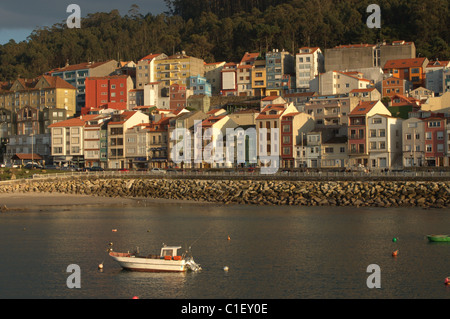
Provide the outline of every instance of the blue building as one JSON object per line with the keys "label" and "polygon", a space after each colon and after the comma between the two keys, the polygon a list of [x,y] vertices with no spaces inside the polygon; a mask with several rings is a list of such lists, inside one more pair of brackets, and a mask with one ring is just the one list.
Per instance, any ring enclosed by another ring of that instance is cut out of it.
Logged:
{"label": "blue building", "polygon": [[73,65],[68,64],[64,67],[53,70],[48,75],[56,76],[60,77],[67,82],[72,85],[77,89],[76,94],[76,112],[79,113],[81,112],[81,108],[85,107],[85,81],[87,77],[99,77],[108,76],[114,72],[117,69],[118,65],[117,61],[113,60],[103,62],[87,62],[79,64]]}
{"label": "blue building", "polygon": [[190,76],[188,79],[188,88],[192,90],[194,95],[206,95],[210,97],[211,97],[212,93],[212,89],[211,85],[207,80],[206,78],[199,75],[195,75],[197,76]]}

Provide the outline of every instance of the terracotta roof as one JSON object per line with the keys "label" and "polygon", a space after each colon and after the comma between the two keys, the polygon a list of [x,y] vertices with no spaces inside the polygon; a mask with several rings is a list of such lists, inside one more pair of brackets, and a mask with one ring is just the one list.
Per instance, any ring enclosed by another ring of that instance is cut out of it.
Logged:
{"label": "terracotta roof", "polygon": [[56,77],[44,75],[42,77],[49,83],[50,87],[55,88],[63,88],[72,89],[76,90],[76,88],[72,85],[59,77]]}
{"label": "terracotta roof", "polygon": [[378,102],[379,101],[368,101],[364,102],[360,102],[349,114],[350,115],[364,115],[368,113]]}
{"label": "terracotta roof", "polygon": [[309,52],[300,52],[295,55],[298,55],[311,54],[315,52],[321,48],[318,47],[303,47],[298,50],[300,51],[309,50]]}
{"label": "terracotta roof", "polygon": [[50,73],[64,72],[77,70],[84,69],[88,69],[95,68],[102,65],[112,61],[114,60],[109,60],[111,61],[99,62],[86,62],[78,64],[72,65],[70,65],[52,70]]}
{"label": "terracotta roof", "polygon": [[427,58],[423,57],[421,58],[401,59],[392,60],[388,60],[385,64],[383,69],[398,69],[405,68],[418,67],[422,67],[426,59]]}
{"label": "terracotta roof", "polygon": [[362,78],[360,78],[356,76],[352,75],[353,74],[359,74],[359,72],[348,72],[336,71],[332,71],[338,73],[361,81],[370,82],[372,81]]}
{"label": "terracotta roof", "polygon": [[135,114],[138,112],[136,111],[124,111],[124,112],[120,114],[120,121],[112,122],[109,123],[109,125],[122,124],[126,122],[129,119]]}
{"label": "terracotta roof", "polygon": [[228,115],[220,115],[218,116],[212,116],[205,119],[202,123],[202,127],[210,127],[217,122],[222,119]]}
{"label": "terracotta roof", "polygon": [[258,58],[260,54],[258,53],[250,53],[246,52],[243,57],[241,61],[241,63],[252,62]]}
{"label": "terracotta roof", "polygon": [[280,96],[269,96],[262,98],[262,101],[270,101],[274,100],[278,98],[280,98]]}
{"label": "terracotta roof", "polygon": [[140,61],[148,60],[152,60],[162,54],[160,53],[158,54],[150,54],[146,56],[139,60]]}
{"label": "terracotta roof", "polygon": [[72,118],[67,120],[55,123],[48,126],[48,128],[65,127],[74,127],[85,126],[87,122],[96,118],[100,116],[99,115],[93,114],[88,114],[76,118]]}
{"label": "terracotta roof", "polygon": [[13,158],[21,160],[41,160],[44,158],[38,154],[32,153],[34,154],[21,153],[17,153],[13,155]]}
{"label": "terracotta roof", "polygon": [[448,66],[446,67],[450,66],[450,61],[441,61],[437,60],[435,61],[430,61],[427,66],[427,68],[438,67],[443,67]]}
{"label": "terracotta roof", "polygon": [[282,116],[283,120],[285,117],[290,117],[300,114],[300,112],[292,112],[294,113],[289,113]]}

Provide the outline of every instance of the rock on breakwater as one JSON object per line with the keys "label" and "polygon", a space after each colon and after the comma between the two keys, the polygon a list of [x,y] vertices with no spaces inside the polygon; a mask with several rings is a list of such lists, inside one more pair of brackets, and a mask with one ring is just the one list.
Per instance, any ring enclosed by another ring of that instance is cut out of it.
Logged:
{"label": "rock on breakwater", "polygon": [[135,197],[156,198],[200,201],[227,204],[278,205],[325,206],[408,207],[445,208],[450,206],[450,182],[386,181],[370,181],[366,182],[356,181],[291,181],[223,180],[167,179],[141,179],[101,178],[75,179],[34,181],[0,185],[0,193],[35,192],[54,192],[109,197]]}

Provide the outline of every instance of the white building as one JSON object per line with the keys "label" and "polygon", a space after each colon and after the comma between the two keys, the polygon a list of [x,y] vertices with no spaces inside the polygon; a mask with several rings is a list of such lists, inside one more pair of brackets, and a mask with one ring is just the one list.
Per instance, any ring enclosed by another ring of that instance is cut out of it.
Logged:
{"label": "white building", "polygon": [[363,78],[362,73],[358,72],[348,72],[334,71],[330,71],[319,75],[319,94],[322,95],[347,94],[356,89],[365,89],[371,87],[371,81],[367,79]]}
{"label": "white building", "polygon": [[381,169],[398,167],[402,166],[402,119],[382,114],[377,114],[368,117],[368,123],[369,169]]}
{"label": "white building", "polygon": [[100,116],[97,114],[93,115],[89,114],[59,122],[49,125],[49,129],[51,129],[51,156],[53,157],[53,161],[62,165],[73,162],[72,163],[79,165],[84,162],[84,130],[88,122]]}
{"label": "white building", "polygon": [[299,53],[296,54],[295,64],[296,72],[296,89],[309,90],[310,88],[310,81],[320,74],[324,72],[324,57],[320,48],[316,47],[304,47],[299,49]]}

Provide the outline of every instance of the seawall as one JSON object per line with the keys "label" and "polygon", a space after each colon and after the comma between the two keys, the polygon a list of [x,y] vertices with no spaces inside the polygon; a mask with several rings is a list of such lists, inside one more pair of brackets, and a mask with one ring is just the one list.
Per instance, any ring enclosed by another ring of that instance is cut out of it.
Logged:
{"label": "seawall", "polygon": [[91,177],[89,178],[78,178],[17,182],[0,185],[0,193],[37,192],[75,194],[108,197],[135,197],[190,200],[226,204],[277,205],[323,206],[392,207],[448,208],[450,204],[450,181],[444,181],[328,181],[297,181],[275,180],[271,181],[255,180],[213,180],[179,179],[117,178],[103,178]]}

